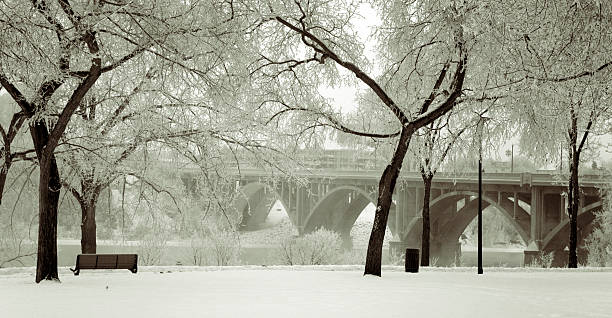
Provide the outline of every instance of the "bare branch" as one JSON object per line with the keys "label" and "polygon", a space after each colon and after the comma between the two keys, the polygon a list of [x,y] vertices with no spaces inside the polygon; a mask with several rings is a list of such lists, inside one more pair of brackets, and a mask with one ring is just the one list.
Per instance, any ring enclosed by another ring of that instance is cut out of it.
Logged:
{"label": "bare branch", "polygon": [[[325,57],[329,57],[337,63],[351,72],[365,84],[369,86],[398,119],[402,125],[408,124],[409,120],[405,114],[395,103],[375,80],[362,71],[359,67],[352,63],[342,60],[335,52],[330,49],[317,37],[305,29],[302,24],[302,28],[298,28],[281,17],[277,16],[275,19],[282,24],[301,35],[304,43],[309,46],[322,55],[321,59],[324,60]],[[309,42],[305,39],[315,42],[313,43]]]}
{"label": "bare branch", "polygon": [[363,132],[354,130],[344,125],[328,113],[307,108],[301,107],[293,107],[289,105],[282,101],[272,101],[279,103],[286,108],[282,110],[273,115],[266,123],[266,125],[270,123],[275,118],[287,112],[292,111],[297,111],[306,112],[318,115],[323,117],[332,124],[330,126],[343,132],[355,135],[364,137],[379,138],[391,138],[396,137],[401,133],[399,131],[392,133],[383,134]]}
{"label": "bare branch", "polygon": [[449,63],[445,63],[435,83],[430,95],[429,96],[424,102],[418,114],[422,114],[428,111],[429,107],[433,102],[437,96],[438,92],[439,89],[446,75],[449,65]]}
{"label": "bare branch", "polygon": [[435,108],[424,113],[413,119],[410,124],[415,131],[420,128],[425,126],[452,109],[461,93],[461,89],[464,81],[466,72],[467,54],[464,50],[462,45],[460,45],[460,50],[461,58],[454,75],[451,85],[453,90],[444,102]]}
{"label": "bare branch", "polygon": [[80,104],[85,95],[98,79],[101,74],[101,59],[98,55],[99,51],[99,46],[94,32],[89,29],[83,37],[83,40],[86,44],[92,57],[89,73],[85,79],[80,83],[74,91],[59,117],[55,125],[53,130],[50,134],[44,151],[50,154],[53,152],[65,130],[72,115]]}
{"label": "bare branch", "polygon": [[608,62],[603,64],[596,69],[592,71],[585,71],[581,73],[576,74],[564,77],[551,78],[545,77],[544,78],[527,75],[526,78],[533,79],[541,81],[554,82],[563,82],[572,80],[587,76],[592,76],[599,72],[603,71],[611,65],[612,65],[612,61],[608,61]]}
{"label": "bare branch", "polygon": [[146,184],[157,193],[164,193],[168,195],[173,201],[180,213],[182,213],[177,201],[173,194],[167,190],[162,188],[154,183],[150,181],[142,176],[132,172],[126,174],[130,175],[135,177],[145,184]]}
{"label": "bare branch", "polygon": [[21,91],[14,86],[3,73],[0,73],[0,83],[19,106],[25,113],[33,114],[34,110],[30,103],[26,100],[25,96],[21,92]]}

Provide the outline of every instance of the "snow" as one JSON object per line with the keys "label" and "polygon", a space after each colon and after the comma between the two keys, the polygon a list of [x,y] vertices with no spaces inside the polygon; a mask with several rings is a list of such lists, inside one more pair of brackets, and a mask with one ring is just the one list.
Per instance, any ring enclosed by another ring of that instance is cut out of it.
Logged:
{"label": "snow", "polygon": [[238,267],[143,267],[135,275],[126,270],[114,271],[82,271],[80,276],[73,276],[66,267],[60,269],[61,284],[51,282],[33,283],[34,268],[12,268],[0,270],[0,317],[183,317],[467,317],[612,317],[612,272],[608,269],[597,271],[514,269],[485,270],[485,275],[476,275],[474,268],[426,269],[417,274],[403,273],[400,267],[383,267],[383,277],[362,276],[363,266],[284,267],[267,267],[242,266]]}

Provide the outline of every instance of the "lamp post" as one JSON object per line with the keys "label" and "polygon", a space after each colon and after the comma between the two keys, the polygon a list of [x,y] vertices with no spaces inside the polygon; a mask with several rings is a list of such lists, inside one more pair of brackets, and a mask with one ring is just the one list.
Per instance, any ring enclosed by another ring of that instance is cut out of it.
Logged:
{"label": "lamp post", "polygon": [[482,257],[482,123],[491,118],[480,115],[480,119],[478,123],[479,147],[478,173],[478,274],[483,274]]}

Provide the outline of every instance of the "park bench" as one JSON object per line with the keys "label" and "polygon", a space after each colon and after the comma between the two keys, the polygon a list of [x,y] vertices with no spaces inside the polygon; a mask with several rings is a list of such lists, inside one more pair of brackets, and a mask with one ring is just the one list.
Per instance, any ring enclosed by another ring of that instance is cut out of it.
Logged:
{"label": "park bench", "polygon": [[133,273],[137,273],[137,261],[138,257],[137,254],[79,254],[77,256],[75,269],[69,268],[75,275],[79,275],[80,270],[85,269],[128,269]]}

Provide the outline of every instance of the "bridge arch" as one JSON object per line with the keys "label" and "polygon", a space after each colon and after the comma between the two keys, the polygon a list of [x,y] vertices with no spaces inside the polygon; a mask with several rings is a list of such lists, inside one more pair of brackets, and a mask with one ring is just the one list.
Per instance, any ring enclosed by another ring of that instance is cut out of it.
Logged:
{"label": "bridge arch", "polygon": [[[234,207],[242,216],[240,228],[245,229],[253,229],[265,222],[272,206],[278,199],[281,203],[287,212],[288,210],[282,196],[271,186],[267,184],[259,182],[251,182],[239,188],[233,203]],[[290,219],[294,227],[296,223],[293,216],[288,213]]]}
{"label": "bridge arch", "polygon": [[[350,185],[344,185],[332,189],[322,198],[315,204],[304,224],[304,233],[308,233],[322,227],[339,232],[341,235],[348,236],[352,227],[363,210],[371,203],[376,204],[375,198],[369,193],[362,188]],[[395,219],[395,203],[392,203],[389,215],[388,227],[394,230],[393,226]]]}
{"label": "bridge arch", "polygon": [[[458,241],[461,235],[478,214],[478,199],[473,199],[458,211],[456,217],[448,221],[442,229],[441,232],[448,243],[454,243]],[[500,211],[505,218],[513,227],[517,232],[523,241],[525,245],[529,242],[530,235],[529,230],[529,225],[528,221],[522,223],[519,219],[515,219],[504,204],[500,204],[488,198],[483,198],[483,209],[492,206],[497,210]]]}
{"label": "bridge arch", "polygon": [[[438,222],[438,237],[432,237],[432,240],[438,241],[441,245],[448,244],[455,244],[465,229],[477,215],[478,199],[469,199],[478,196],[477,192],[465,190],[466,191],[455,191],[443,194],[433,199],[430,203],[430,221],[432,225]],[[514,202],[507,197],[503,197],[499,202],[484,194],[483,195],[483,209],[491,205],[502,214],[518,233],[525,243],[529,242],[530,222],[530,214],[518,205],[516,209],[516,216],[514,213]],[[405,239],[420,242],[422,233],[422,216],[412,220],[409,226],[408,234]],[[466,198],[466,204],[459,210],[454,213],[448,213],[447,210],[458,202]]]}
{"label": "bridge arch", "polygon": [[[542,240],[542,251],[549,252],[564,249],[569,243],[569,219],[566,219],[551,230],[547,236]],[[597,201],[581,208],[579,211],[577,220],[579,229],[585,228],[592,223],[595,218],[595,212],[603,207],[603,201]],[[578,240],[587,238],[585,237],[590,233],[582,233],[582,238],[579,232]]]}

